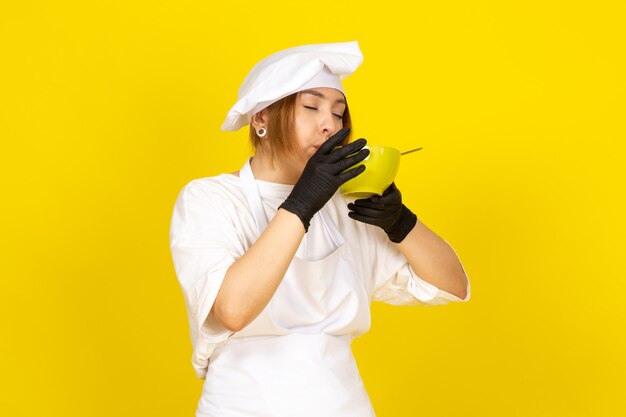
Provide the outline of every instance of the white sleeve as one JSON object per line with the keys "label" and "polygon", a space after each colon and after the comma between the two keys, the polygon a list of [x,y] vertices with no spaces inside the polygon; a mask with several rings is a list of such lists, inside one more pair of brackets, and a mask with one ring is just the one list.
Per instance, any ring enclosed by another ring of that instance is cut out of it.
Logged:
{"label": "white sleeve", "polygon": [[371,297],[372,301],[379,301],[395,305],[438,305],[453,302],[467,302],[470,297],[470,284],[465,269],[461,266],[467,279],[467,292],[466,297],[462,299],[423,280],[413,271],[407,259],[388,238],[382,229],[375,228],[375,236],[377,241],[374,247],[376,252],[374,259],[379,260],[374,266],[374,289]]}
{"label": "white sleeve", "polygon": [[224,213],[224,203],[216,196],[196,185],[193,180],[182,189],[174,206],[170,230],[170,247],[177,277],[183,293],[189,321],[191,337],[194,350],[192,362],[198,376],[203,379],[209,358],[217,344],[229,338],[234,333],[223,327],[219,321],[209,314],[227,270],[234,261],[242,255],[238,251],[236,241],[238,235],[232,222]]}

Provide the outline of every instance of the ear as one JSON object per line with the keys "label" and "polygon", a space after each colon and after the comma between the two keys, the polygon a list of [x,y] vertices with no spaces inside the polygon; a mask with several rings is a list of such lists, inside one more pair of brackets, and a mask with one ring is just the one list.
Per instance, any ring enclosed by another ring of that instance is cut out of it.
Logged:
{"label": "ear", "polygon": [[256,130],[262,127],[267,129],[267,125],[269,120],[269,112],[266,108],[254,114],[251,120],[251,124],[254,129]]}

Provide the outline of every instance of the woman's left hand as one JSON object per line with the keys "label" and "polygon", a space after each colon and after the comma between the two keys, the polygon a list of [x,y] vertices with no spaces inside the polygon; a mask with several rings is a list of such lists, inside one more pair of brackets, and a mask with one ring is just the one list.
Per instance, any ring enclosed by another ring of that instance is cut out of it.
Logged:
{"label": "woman's left hand", "polygon": [[369,198],[356,200],[352,203],[348,204],[348,208],[352,211],[348,214],[350,218],[380,227],[386,232],[391,241],[399,244],[413,228],[417,222],[417,216],[402,203],[402,195],[393,182],[384,192],[381,197],[376,195]]}

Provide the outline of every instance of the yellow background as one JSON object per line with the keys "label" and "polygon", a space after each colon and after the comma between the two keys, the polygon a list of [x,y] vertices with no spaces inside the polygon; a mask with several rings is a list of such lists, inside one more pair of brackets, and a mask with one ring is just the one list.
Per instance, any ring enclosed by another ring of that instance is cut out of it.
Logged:
{"label": "yellow background", "polygon": [[625,17],[623,2],[515,1],[364,2],[360,1],[182,2],[74,1],[3,2],[0,8],[1,262],[0,301],[0,416],[193,416],[201,388],[190,364],[191,347],[184,304],[171,261],[168,238],[171,211],[179,190],[192,179],[238,170],[248,154],[247,128],[233,134],[219,129],[244,77],[256,62],[275,51],[300,44],[358,40],[366,60],[357,72],[345,80],[357,136],[403,149],[424,146],[421,152],[404,157],[397,182],[409,208],[457,250],[473,285],[470,303],[425,308],[373,305],[373,329],[352,345],[367,388],[379,416],[626,416],[626,275],[624,271],[625,90]]}

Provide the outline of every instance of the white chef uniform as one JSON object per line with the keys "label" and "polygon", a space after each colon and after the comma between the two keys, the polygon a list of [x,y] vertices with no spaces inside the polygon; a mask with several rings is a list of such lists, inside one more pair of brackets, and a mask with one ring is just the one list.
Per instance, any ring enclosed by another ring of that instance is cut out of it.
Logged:
{"label": "white chef uniform", "polygon": [[362,417],[374,415],[350,349],[351,339],[366,332],[370,325],[369,302],[382,301],[393,304],[441,304],[453,301],[467,301],[470,297],[468,280],[466,298],[462,300],[420,279],[380,228],[352,220],[348,216],[347,201],[339,192],[315,215],[288,271],[276,292],[262,313],[242,331],[234,333],[223,327],[209,312],[228,267],[253,244],[294,186],[254,180],[248,161],[241,170],[240,177],[228,174],[191,181],[179,194],[172,218],[170,242],[176,272],[185,297],[194,351],[192,361],[198,377],[206,378],[196,416],[244,417],[323,416]]}

